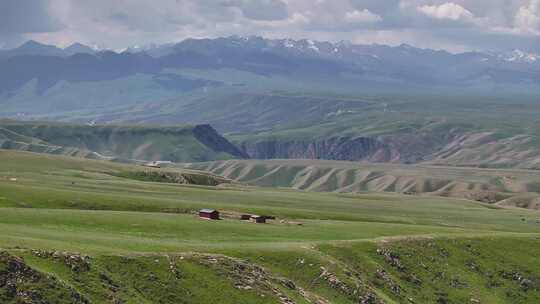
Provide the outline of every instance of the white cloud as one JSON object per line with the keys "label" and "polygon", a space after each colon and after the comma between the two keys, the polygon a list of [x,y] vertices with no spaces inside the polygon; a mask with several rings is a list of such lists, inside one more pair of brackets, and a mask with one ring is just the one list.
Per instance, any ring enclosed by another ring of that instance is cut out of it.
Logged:
{"label": "white cloud", "polygon": [[518,32],[523,33],[539,34],[540,20],[539,12],[540,10],[540,0],[531,0],[528,4],[520,7],[517,12],[514,19],[514,27]]}
{"label": "white cloud", "polygon": [[425,5],[417,7],[417,11],[429,17],[436,19],[443,19],[456,21],[461,20],[471,20],[475,17],[471,12],[462,6],[451,2],[449,2],[439,5]]}
{"label": "white cloud", "polygon": [[294,26],[298,26],[300,27],[308,25],[311,21],[308,17],[300,13],[294,13],[288,18],[283,20],[269,21],[261,21],[257,20],[253,21],[252,20],[253,24],[260,26],[264,26],[272,28],[284,28]]}
{"label": "white cloud", "polygon": [[382,17],[378,15],[373,13],[367,9],[362,9],[364,10],[355,10],[351,12],[347,12],[345,15],[345,21],[352,23],[372,23],[382,21]]}
{"label": "white cloud", "polygon": [[0,0],[0,44],[11,47],[30,39],[53,44],[68,45],[76,41],[87,44],[97,44],[116,49],[138,44],[175,42],[190,37],[198,38],[237,35],[261,35],[274,38],[306,38],[316,40],[350,40],[366,43],[372,42],[398,44],[405,43],[427,47],[453,49],[488,50],[503,48],[534,50],[540,49],[540,0],[212,0],[94,0],[90,1],[68,0]]}

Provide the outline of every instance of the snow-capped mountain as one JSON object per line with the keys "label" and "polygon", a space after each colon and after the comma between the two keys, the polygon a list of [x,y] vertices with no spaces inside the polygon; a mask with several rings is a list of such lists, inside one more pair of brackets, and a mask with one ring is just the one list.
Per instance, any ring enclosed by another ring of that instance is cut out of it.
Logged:
{"label": "snow-capped mountain", "polygon": [[540,54],[534,53],[530,53],[519,50],[516,49],[511,52],[502,54],[499,54],[499,58],[500,58],[505,61],[509,62],[520,63],[535,63],[540,60]]}
{"label": "snow-capped mountain", "polygon": [[164,56],[170,54],[170,48],[175,45],[173,44],[175,43],[160,44],[156,44],[152,43],[153,44],[140,45],[136,45],[123,49],[118,52],[123,53],[123,52],[132,53],[146,53],[151,56],[155,57],[159,57]]}
{"label": "snow-capped mountain", "polygon": [[[45,88],[60,81],[111,80],[138,74],[150,75],[163,86],[179,86],[175,79],[168,80],[171,76],[155,76],[168,69],[234,70],[266,76],[273,76],[314,83],[331,80],[345,86],[355,87],[359,84],[375,84],[380,87],[400,85],[406,87],[424,87],[429,86],[456,87],[517,84],[540,85],[540,55],[518,51],[506,54],[474,52],[455,54],[446,51],[418,48],[405,44],[397,46],[377,45],[358,45],[348,42],[324,42],[305,39],[267,39],[260,37],[245,37],[233,36],[213,39],[188,39],[175,44],[155,45],[132,47],[121,52],[104,51],[98,52],[81,44],[76,44],[64,49],[31,41],[16,49],[0,52],[0,80],[4,77],[5,81],[0,83],[0,92],[15,89],[36,78]],[[92,56],[70,56],[77,53],[84,53]],[[5,72],[14,70],[20,71],[17,75]],[[19,58],[22,54],[32,58]],[[54,60],[50,56],[64,59]],[[5,62],[6,57],[13,59]]]}

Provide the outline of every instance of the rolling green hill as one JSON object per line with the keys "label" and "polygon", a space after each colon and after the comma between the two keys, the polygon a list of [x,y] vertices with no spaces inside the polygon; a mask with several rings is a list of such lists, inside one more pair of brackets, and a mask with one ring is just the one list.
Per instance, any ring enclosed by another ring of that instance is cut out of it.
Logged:
{"label": "rolling green hill", "polygon": [[[174,168],[156,169],[86,159],[0,150],[0,300],[4,303],[288,303],[469,303],[537,303],[540,299],[540,268],[536,254],[540,247],[540,212],[528,210],[503,208],[462,199],[367,193],[354,194],[307,192],[281,188],[257,188],[234,183],[197,171],[180,171]],[[206,183],[214,186],[179,184],[169,179],[140,178],[140,171],[162,172],[166,176],[191,173],[218,182]],[[276,216],[265,225],[240,221],[237,217],[243,212]],[[218,221],[199,220],[195,212],[201,208],[215,208],[221,211],[223,220]]]}
{"label": "rolling green hill", "polygon": [[535,209],[540,209],[540,176],[536,170],[487,169],[422,165],[381,164],[373,164],[339,161],[305,160],[230,160],[204,163],[190,163],[182,165],[183,167],[207,171],[248,184],[267,187],[289,187],[302,190],[325,192],[385,192],[465,198],[503,206],[511,206]]}
{"label": "rolling green hill", "polygon": [[132,161],[171,161],[175,162],[186,161],[226,159],[245,156],[242,152],[220,135],[209,125],[170,127],[116,126],[98,126],[32,122],[2,121],[0,125],[0,148],[9,149],[101,159]]}
{"label": "rolling green hill", "polygon": [[[434,92],[424,94],[403,92],[399,94],[338,91],[325,91],[309,86],[277,90],[279,86],[265,89],[251,84],[244,86],[213,87],[175,96],[133,104],[125,104],[112,107],[105,114],[101,111],[75,110],[48,115],[12,116],[18,119],[32,118],[79,123],[95,122],[106,124],[138,126],[150,125],[210,124],[238,147],[244,155],[254,159],[318,159],[402,163],[412,163],[495,168],[540,169],[540,142],[538,138],[540,127],[537,117],[540,110],[535,96],[528,95],[526,90],[518,94],[495,91],[489,94],[459,93],[438,94]],[[187,70],[173,72],[184,77],[206,77],[216,81],[227,80],[233,83],[236,76],[233,71],[206,72]],[[266,84],[277,79],[253,74],[237,76],[243,79],[253,76],[254,81]],[[32,147],[36,152],[40,147]]]}

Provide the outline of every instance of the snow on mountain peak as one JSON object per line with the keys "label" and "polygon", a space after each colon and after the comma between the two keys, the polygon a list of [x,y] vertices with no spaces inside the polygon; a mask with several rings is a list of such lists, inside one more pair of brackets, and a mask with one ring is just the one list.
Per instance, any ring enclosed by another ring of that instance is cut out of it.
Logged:
{"label": "snow on mountain peak", "polygon": [[308,48],[315,51],[316,52],[320,52],[319,46],[318,48],[316,44],[313,40],[309,40],[308,38],[307,42],[308,44]]}
{"label": "snow on mountain peak", "polygon": [[508,62],[527,63],[534,63],[539,60],[540,60],[540,55],[535,53],[528,53],[517,49],[507,54],[502,54],[502,59]]}
{"label": "snow on mountain peak", "polygon": [[283,41],[283,45],[287,48],[294,48],[295,46],[294,41],[290,39],[286,39]]}

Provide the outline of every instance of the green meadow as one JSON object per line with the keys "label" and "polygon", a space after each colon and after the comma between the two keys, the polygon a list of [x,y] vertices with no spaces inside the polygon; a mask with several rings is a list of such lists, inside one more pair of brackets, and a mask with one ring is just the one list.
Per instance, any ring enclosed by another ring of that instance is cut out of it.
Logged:
{"label": "green meadow", "polygon": [[[340,194],[301,191],[284,188],[259,188],[231,182],[210,186],[141,181],[132,177],[149,168],[82,159],[0,150],[0,280],[0,303],[537,303],[540,299],[540,264],[535,255],[540,249],[540,212],[515,208],[505,208],[461,199],[377,193]],[[276,216],[266,224],[255,224],[238,220],[241,213]],[[201,207],[221,210],[222,220],[212,221],[198,219],[197,212]],[[16,294],[11,291],[3,282],[15,282]],[[206,175],[202,172],[184,171],[191,174]]]}

